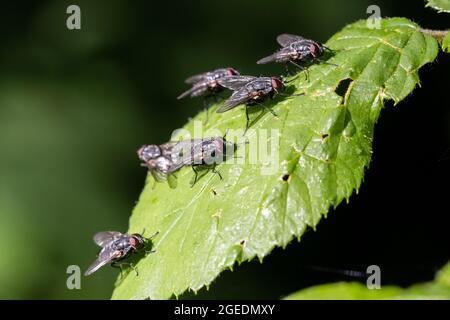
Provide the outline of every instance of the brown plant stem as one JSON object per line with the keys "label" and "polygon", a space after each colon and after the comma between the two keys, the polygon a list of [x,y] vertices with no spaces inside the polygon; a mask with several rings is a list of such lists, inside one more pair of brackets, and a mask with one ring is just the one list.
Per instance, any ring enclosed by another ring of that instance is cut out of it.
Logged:
{"label": "brown plant stem", "polygon": [[420,31],[433,37],[440,43],[442,43],[443,40],[449,31],[450,30],[437,30],[427,29],[421,28]]}

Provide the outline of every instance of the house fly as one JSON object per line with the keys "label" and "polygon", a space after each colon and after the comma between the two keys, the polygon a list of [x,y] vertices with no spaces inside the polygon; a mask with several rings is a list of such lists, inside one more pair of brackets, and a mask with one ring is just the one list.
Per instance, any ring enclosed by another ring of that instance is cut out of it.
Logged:
{"label": "house fly", "polygon": [[[275,94],[279,94],[285,89],[285,82],[279,77],[265,77],[243,76],[231,76],[218,80],[220,85],[234,91],[233,93],[217,111],[218,113],[222,113],[232,109],[241,104],[245,104],[246,124],[245,132],[248,130],[249,124],[248,106],[259,104],[269,97],[273,98]],[[275,116],[277,116],[271,109],[263,105],[265,108]]]}
{"label": "house fly", "polygon": [[208,166],[212,167],[212,172],[217,173],[222,180],[220,172],[216,171],[215,167],[227,159],[235,150],[236,145],[225,140],[225,137],[207,137],[209,138],[195,139],[190,139],[177,142],[172,151],[172,156],[176,165],[191,166],[195,174],[194,180],[192,186],[198,181],[198,172],[196,168],[198,166]]}
{"label": "house fly", "polygon": [[157,157],[163,156],[167,158],[171,158],[173,145],[177,144],[174,142],[170,142],[159,145],[154,144],[150,145],[145,145],[140,148],[137,152],[139,157],[143,162],[147,163],[149,160],[159,158]]}
{"label": "house fly", "polygon": [[224,137],[207,137],[209,138],[194,139],[190,139],[177,142],[172,151],[174,160],[177,164],[181,164],[189,166],[194,165],[208,165],[219,164],[225,160],[230,150],[234,152],[234,144],[230,142],[226,141]]}
{"label": "house fly", "polygon": [[171,142],[160,145],[145,145],[140,148],[137,153],[139,158],[142,162],[142,166],[147,167],[149,171],[152,175],[156,182],[161,182],[168,181],[170,187],[175,189],[176,183],[175,178],[173,175],[173,173],[180,169],[183,165],[179,162],[173,161],[177,159],[172,152],[172,149],[176,143],[174,142]]}
{"label": "house fly", "polygon": [[221,174],[214,169],[216,165],[223,162],[229,155],[235,151],[235,144],[225,140],[225,137],[210,137],[198,139],[189,139],[178,141],[173,141],[160,145],[145,145],[138,150],[138,156],[144,162],[143,165],[147,167],[157,182],[168,180],[172,188],[173,183],[169,179],[174,172],[185,166],[190,166],[196,174],[192,185],[196,183],[198,176],[197,166],[207,166],[212,167],[212,171],[218,174],[222,180]]}
{"label": "house fly", "polygon": [[184,165],[180,164],[173,163],[168,157],[160,156],[153,159],[148,160],[147,162],[142,164],[142,166],[146,166],[152,175],[156,182],[163,182],[167,181],[172,189],[176,187],[176,178],[173,174],[180,169]]}
{"label": "house fly", "polygon": [[[104,232],[99,232],[94,235],[93,239],[96,244],[102,248],[97,258],[89,267],[85,272],[85,276],[88,276],[95,272],[106,264],[110,264],[114,267],[119,267],[122,265],[129,265],[136,273],[138,276],[137,268],[130,262],[123,261],[131,255],[144,250],[146,245],[146,242],[152,239],[158,232],[148,238],[147,238],[142,235],[137,233],[131,234],[125,234],[115,231],[102,231]],[[147,254],[154,251],[146,251]]]}
{"label": "house fly", "polygon": [[277,37],[277,41],[282,47],[280,50],[268,56],[257,61],[257,64],[264,64],[272,62],[281,63],[290,63],[303,70],[305,68],[299,64],[299,62],[314,61],[323,61],[319,59],[324,53],[327,50],[332,51],[322,44],[315,41],[291,34],[282,34]]}
{"label": "house fly", "polygon": [[239,75],[240,73],[236,70],[232,68],[222,68],[192,76],[186,79],[185,82],[192,85],[192,87],[177,97],[177,99],[181,99],[188,96],[193,97],[201,96],[206,93],[213,94],[221,91],[224,88],[219,84],[218,79],[220,79],[229,76]]}

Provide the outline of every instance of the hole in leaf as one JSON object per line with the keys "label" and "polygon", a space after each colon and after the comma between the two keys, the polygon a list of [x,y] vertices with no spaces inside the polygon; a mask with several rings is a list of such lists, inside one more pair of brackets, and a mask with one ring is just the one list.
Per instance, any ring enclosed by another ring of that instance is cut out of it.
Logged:
{"label": "hole in leaf", "polygon": [[335,93],[344,98],[347,92],[349,87],[352,82],[352,80],[351,78],[348,78],[341,80],[335,90]]}

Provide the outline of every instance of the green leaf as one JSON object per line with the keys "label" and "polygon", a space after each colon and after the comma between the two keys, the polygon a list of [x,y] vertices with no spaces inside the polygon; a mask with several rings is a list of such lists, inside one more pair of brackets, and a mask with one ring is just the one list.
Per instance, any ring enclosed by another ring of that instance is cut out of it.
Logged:
{"label": "green leaf", "polygon": [[444,38],[442,44],[442,49],[447,52],[450,52],[450,32],[448,32]]}
{"label": "green leaf", "polygon": [[[417,25],[404,18],[381,20],[381,29],[369,29],[363,20],[346,27],[327,42],[328,46],[336,51],[330,62],[339,65],[320,64],[309,67],[309,81],[302,75],[290,83],[292,91],[306,95],[287,98],[280,96],[265,104],[277,113],[277,118],[260,107],[251,107],[252,130],[246,133],[250,143],[239,148],[249,154],[248,149],[255,145],[252,140],[259,135],[263,144],[280,142],[273,150],[273,159],[278,168],[272,175],[263,175],[261,169],[269,169],[265,163],[248,164],[248,156],[244,164],[222,164],[217,167],[223,177],[223,181],[216,174],[208,173],[191,189],[190,184],[194,172],[189,168],[184,168],[177,174],[179,186],[171,190],[167,184],[156,184],[149,179],[130,220],[130,232],[141,232],[144,227],[149,232],[160,231],[153,244],[157,252],[138,261],[139,277],[130,271],[116,283],[113,299],[164,299],[179,295],[189,289],[196,291],[209,284],[224,270],[232,267],[234,263],[267,256],[275,246],[285,246],[295,237],[299,238],[308,227],[315,228],[321,218],[360,187],[365,169],[370,163],[374,125],[387,98],[397,103],[406,97],[419,82],[418,69],[436,58],[438,47],[436,41],[431,37],[420,32]],[[209,110],[209,120],[201,129],[218,129],[221,135],[228,129],[244,129],[245,117],[242,106],[220,115],[214,112],[218,105]],[[265,131],[260,129],[273,130],[278,133],[265,138],[261,136]],[[202,125],[206,115],[202,113],[193,119]],[[194,120],[184,127],[192,133],[194,129]],[[336,87],[342,94],[345,98],[335,93]],[[348,89],[342,88],[349,80]]]}
{"label": "green leaf", "polygon": [[439,12],[450,12],[450,0],[428,0],[428,2],[426,5],[427,7],[431,7],[438,11]]}
{"label": "green leaf", "polygon": [[355,283],[341,282],[316,286],[299,291],[288,296],[284,299],[293,300],[326,300],[330,299],[351,300],[384,299],[389,299],[393,300],[402,299],[414,300],[416,299],[425,300],[429,299],[450,300],[450,262],[439,272],[435,280],[432,282],[417,284],[405,289],[393,286],[382,286],[381,289],[369,289],[364,285],[360,283]]}

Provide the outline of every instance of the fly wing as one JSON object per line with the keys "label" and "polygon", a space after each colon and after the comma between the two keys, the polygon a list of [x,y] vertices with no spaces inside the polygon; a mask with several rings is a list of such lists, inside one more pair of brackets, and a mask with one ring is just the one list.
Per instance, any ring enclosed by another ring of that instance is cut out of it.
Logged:
{"label": "fly wing", "polygon": [[257,64],[263,64],[271,62],[287,62],[291,60],[292,54],[297,52],[293,51],[290,47],[283,47],[283,48],[269,56],[268,56],[257,61]]}
{"label": "fly wing", "polygon": [[151,173],[154,179],[158,182],[163,182],[167,180],[168,174],[159,170],[155,169],[156,170],[151,170]]}
{"label": "fly wing", "polygon": [[243,89],[236,91],[232,94],[230,98],[226,100],[224,104],[217,110],[217,113],[222,113],[232,109],[237,106],[241,104],[243,104],[250,100],[251,97],[249,95],[247,90]]}
{"label": "fly wing", "polygon": [[167,171],[163,171],[156,169],[151,170],[151,173],[154,179],[158,182],[163,182],[167,181],[171,174],[180,169],[183,165],[182,163],[173,163]]}
{"label": "fly wing", "polygon": [[285,47],[292,43],[298,41],[306,39],[300,36],[289,34],[281,34],[277,36],[277,42],[283,47]]}
{"label": "fly wing", "polygon": [[110,242],[116,238],[122,235],[122,233],[115,231],[103,231],[95,234],[93,238],[94,242],[99,246],[103,247]]}
{"label": "fly wing", "polygon": [[188,77],[185,81],[185,83],[189,84],[193,84],[198,82],[206,80],[208,74],[206,71],[205,73],[194,75],[190,77]]}
{"label": "fly wing", "polygon": [[175,175],[169,175],[167,178],[167,180],[168,184],[171,189],[175,189],[177,186],[177,181],[178,183],[177,179]]}
{"label": "fly wing", "polygon": [[89,267],[83,275],[88,276],[95,272],[103,266],[118,258],[120,258],[121,254],[120,251],[113,251],[109,249],[104,249],[106,250],[102,250],[97,258]]}
{"label": "fly wing", "polygon": [[228,76],[217,80],[219,84],[220,85],[231,90],[235,91],[237,90],[249,82],[257,78],[253,76]]}
{"label": "fly wing", "polygon": [[272,62],[274,62],[276,61],[278,57],[278,53],[274,53],[257,61],[257,64],[264,64]]}
{"label": "fly wing", "polygon": [[177,99],[181,99],[188,96],[195,97],[200,95],[207,91],[208,87],[208,83],[205,81],[203,82],[195,83],[192,88],[184,92],[177,97]]}
{"label": "fly wing", "polygon": [[195,164],[194,163],[195,158],[201,156],[202,148],[202,139],[189,139],[187,140],[179,141],[173,149],[172,155],[172,159],[175,164],[183,166]]}
{"label": "fly wing", "polygon": [[170,174],[179,169],[184,165],[180,164],[176,164],[178,165],[174,165],[171,169],[171,173],[159,171],[160,170],[152,170],[151,173],[156,182],[168,182],[168,184],[171,189],[175,189],[177,186],[178,182],[177,178],[174,174]]}

